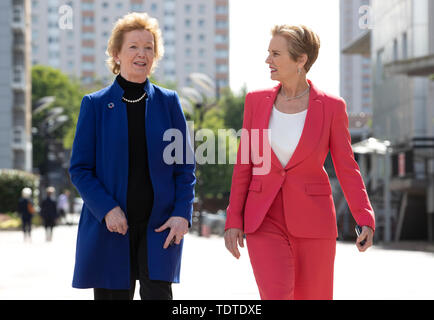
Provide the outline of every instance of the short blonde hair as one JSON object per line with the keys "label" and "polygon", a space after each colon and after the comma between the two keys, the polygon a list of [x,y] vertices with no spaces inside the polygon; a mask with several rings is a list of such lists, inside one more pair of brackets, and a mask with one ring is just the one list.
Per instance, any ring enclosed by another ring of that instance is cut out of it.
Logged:
{"label": "short blonde hair", "polygon": [[306,73],[310,70],[313,64],[314,64],[318,57],[320,46],[320,39],[318,35],[310,29],[303,25],[298,26],[284,25],[276,25],[272,30],[272,36],[280,35],[284,37],[288,43],[288,47],[289,53],[293,60],[296,61],[304,54],[307,54],[308,59],[304,67]]}
{"label": "short blonde hair", "polygon": [[116,62],[114,58],[120,51],[122,47],[125,33],[135,30],[147,30],[153,35],[154,41],[154,60],[153,65],[151,68],[151,73],[153,72],[159,61],[164,56],[164,49],[162,36],[157,19],[150,17],[146,12],[142,13],[132,12],[134,13],[129,13],[117,20],[108,42],[106,53],[109,57],[106,61],[111,71],[115,74],[120,74],[120,66]]}

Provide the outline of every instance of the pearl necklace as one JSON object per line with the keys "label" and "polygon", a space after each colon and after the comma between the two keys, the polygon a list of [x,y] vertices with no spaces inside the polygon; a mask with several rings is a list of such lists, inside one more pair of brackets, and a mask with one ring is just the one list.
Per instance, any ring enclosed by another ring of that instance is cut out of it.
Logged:
{"label": "pearl necklace", "polygon": [[310,86],[308,86],[308,87],[304,92],[297,96],[293,97],[288,97],[284,94],[282,90],[280,92],[282,96],[287,100],[285,101],[289,101],[298,99],[302,97],[308,93],[310,89]]}
{"label": "pearl necklace", "polygon": [[143,98],[147,97],[147,93],[145,91],[144,94],[139,98],[135,100],[131,100],[127,99],[124,97],[122,97],[122,100],[129,103],[136,103],[141,101],[142,99],[143,101]]}

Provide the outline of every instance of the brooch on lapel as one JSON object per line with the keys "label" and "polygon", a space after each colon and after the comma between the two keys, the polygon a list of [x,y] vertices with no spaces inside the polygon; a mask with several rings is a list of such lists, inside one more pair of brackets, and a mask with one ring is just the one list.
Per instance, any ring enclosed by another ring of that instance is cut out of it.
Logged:
{"label": "brooch on lapel", "polygon": [[108,108],[111,109],[113,109],[115,105],[113,104],[115,103],[111,102],[108,104]]}

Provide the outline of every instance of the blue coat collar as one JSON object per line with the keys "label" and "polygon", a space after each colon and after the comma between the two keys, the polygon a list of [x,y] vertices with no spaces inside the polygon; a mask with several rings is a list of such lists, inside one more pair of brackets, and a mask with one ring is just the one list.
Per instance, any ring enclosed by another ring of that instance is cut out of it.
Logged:
{"label": "blue coat collar", "polygon": [[[121,99],[124,93],[123,89],[115,79],[109,88],[109,94],[112,98],[117,100],[119,102],[123,101]],[[147,94],[148,98],[148,100],[153,98],[154,92],[155,92],[153,84],[150,81],[148,77],[147,79],[144,88]]]}

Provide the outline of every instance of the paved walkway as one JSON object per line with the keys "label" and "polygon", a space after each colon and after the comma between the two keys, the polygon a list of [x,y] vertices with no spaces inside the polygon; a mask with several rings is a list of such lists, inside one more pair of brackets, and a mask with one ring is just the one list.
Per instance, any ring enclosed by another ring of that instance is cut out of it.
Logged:
{"label": "paved walkway", "polygon": [[[25,243],[21,231],[0,231],[0,300],[19,299],[41,299],[60,300],[93,299],[92,290],[80,290],[71,288],[77,227],[73,226],[58,226],[54,231],[53,242],[46,242],[43,228],[34,228],[31,243]],[[356,299],[434,299],[434,253],[403,250],[390,250],[377,246],[361,255],[353,244],[338,242],[335,269],[335,300]],[[237,262],[225,249],[223,239],[219,237],[203,238],[190,234],[185,237],[185,242],[181,275],[181,284],[173,285],[174,298],[181,300],[209,299],[222,300],[254,300],[259,299],[246,248],[241,250],[242,258]],[[140,299],[137,291],[134,299]]]}

